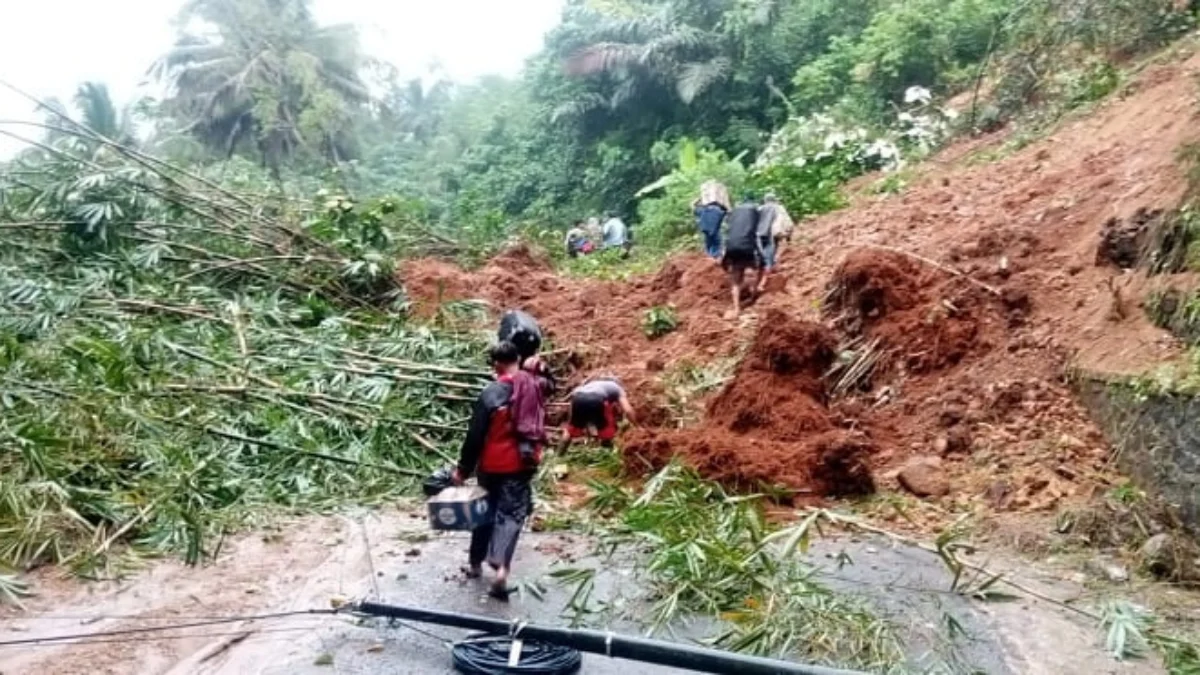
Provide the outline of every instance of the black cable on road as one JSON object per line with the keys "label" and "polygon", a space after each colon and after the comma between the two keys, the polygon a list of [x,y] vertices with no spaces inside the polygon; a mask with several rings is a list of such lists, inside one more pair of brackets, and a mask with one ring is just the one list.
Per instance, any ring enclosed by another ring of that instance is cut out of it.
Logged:
{"label": "black cable on road", "polygon": [[148,635],[107,638],[102,636],[83,638],[73,641],[61,641],[24,645],[23,648],[59,647],[82,646],[97,644],[123,644],[150,643],[174,640],[205,640],[222,637],[239,636],[245,636],[248,640],[261,636],[286,633],[290,634],[311,631],[312,627],[247,629],[240,631],[228,631],[204,632],[164,635]]}
{"label": "black cable on road", "polygon": [[334,615],[338,611],[331,609],[310,609],[253,615],[237,616],[202,621],[146,627],[42,637],[37,637],[0,641],[0,648],[7,647],[33,645],[45,643],[78,641],[99,638],[110,638],[168,631],[172,630],[219,625],[249,621],[265,620],[307,615]]}
{"label": "black cable on road", "polygon": [[[497,618],[366,602],[350,604],[348,609],[362,614],[427,623],[478,631],[491,635],[522,639],[528,643],[543,643],[611,657],[723,675],[866,675],[860,671],[852,671],[759,657],[673,642],[618,635],[611,632],[543,626],[502,620]],[[499,673],[520,673],[524,671],[492,670]]]}

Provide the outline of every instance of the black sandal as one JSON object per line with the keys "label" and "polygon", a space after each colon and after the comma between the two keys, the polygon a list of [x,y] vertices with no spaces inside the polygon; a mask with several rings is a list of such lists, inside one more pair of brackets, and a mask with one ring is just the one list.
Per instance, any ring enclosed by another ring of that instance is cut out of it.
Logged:
{"label": "black sandal", "polygon": [[464,577],[469,580],[478,579],[482,576],[482,569],[477,569],[470,566],[461,566],[460,571]]}

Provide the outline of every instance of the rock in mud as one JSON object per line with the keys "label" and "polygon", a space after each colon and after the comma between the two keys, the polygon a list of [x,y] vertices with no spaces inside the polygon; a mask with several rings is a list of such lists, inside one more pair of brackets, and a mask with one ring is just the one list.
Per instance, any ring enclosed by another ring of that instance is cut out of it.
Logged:
{"label": "rock in mud", "polygon": [[1095,265],[1100,266],[1110,265],[1122,269],[1134,269],[1150,252],[1147,247],[1153,236],[1154,230],[1163,224],[1163,210],[1150,210],[1142,208],[1127,219],[1111,218],[1104,226],[1095,258]]}
{"label": "rock in mud", "polygon": [[942,469],[940,459],[933,457],[917,457],[900,470],[898,477],[900,484],[910,492],[919,497],[940,497],[949,494],[950,490],[949,482]]}
{"label": "rock in mud", "polygon": [[1173,538],[1169,533],[1160,533],[1149,538],[1142,546],[1140,552],[1142,563],[1147,570],[1156,576],[1167,576],[1171,573],[1173,566],[1172,558]]}
{"label": "rock in mud", "polygon": [[945,456],[958,453],[965,453],[970,450],[972,442],[970,432],[961,426],[949,429],[947,432],[940,435],[935,439],[933,446],[934,452],[939,456]]}
{"label": "rock in mud", "polygon": [[1123,583],[1129,580],[1129,572],[1124,566],[1104,556],[1099,556],[1090,560],[1085,563],[1085,571],[1097,577],[1104,578],[1115,583]]}
{"label": "rock in mud", "polygon": [[984,496],[993,509],[1002,510],[1007,508],[1010,503],[1013,490],[1011,484],[1006,481],[996,481],[989,485]]}

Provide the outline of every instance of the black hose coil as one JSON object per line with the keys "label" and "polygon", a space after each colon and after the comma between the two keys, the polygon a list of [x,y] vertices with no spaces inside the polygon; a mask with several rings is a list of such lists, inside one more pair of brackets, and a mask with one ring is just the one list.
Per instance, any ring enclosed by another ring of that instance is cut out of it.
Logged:
{"label": "black hose coil", "polygon": [[456,670],[467,675],[573,675],[581,669],[582,657],[579,651],[571,648],[533,641],[522,642],[520,659],[517,666],[508,666],[513,640],[508,637],[482,635],[471,637],[455,643],[452,648],[453,663]]}

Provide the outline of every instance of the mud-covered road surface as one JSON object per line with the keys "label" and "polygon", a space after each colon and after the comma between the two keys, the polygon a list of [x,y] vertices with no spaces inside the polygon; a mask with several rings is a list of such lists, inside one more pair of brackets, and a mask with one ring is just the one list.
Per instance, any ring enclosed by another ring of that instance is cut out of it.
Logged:
{"label": "mud-covered road surface", "polygon": [[[564,566],[598,568],[594,598],[637,603],[636,559],[596,557],[590,541],[577,535],[526,533],[516,562],[519,581],[540,581],[545,591],[541,600],[526,594],[505,605],[486,598],[484,582],[466,582],[457,577],[467,542],[464,534],[431,535],[419,509],[357,512],[339,516],[302,518],[227,544],[217,563],[193,569],[172,561],[158,561],[122,581],[84,584],[44,578],[24,614],[9,609],[0,621],[0,641],[206,621],[213,619],[328,607],[333,597],[376,598],[386,602],[563,626],[571,592],[546,575]],[[1029,599],[984,603],[950,592],[951,577],[936,556],[884,540],[842,537],[817,541],[809,554],[822,582],[842,592],[862,596],[901,629],[913,670],[923,673],[940,662],[956,673],[980,672],[992,675],[1047,675],[1072,672],[1149,674],[1161,672],[1153,662],[1118,663],[1104,653],[1102,632],[1096,626],[1052,605]],[[0,648],[0,674],[54,673],[58,675],[279,675],[343,673],[421,675],[453,672],[446,641],[466,637],[463,631],[423,624],[422,631],[348,616],[302,615],[268,620],[253,620],[115,638],[101,643]],[[683,672],[587,655],[583,674]],[[1082,590],[1049,575],[1036,576],[1023,567],[1014,576],[1055,598],[1077,598]],[[663,638],[681,640],[700,638],[711,625],[700,621]],[[598,617],[593,626],[636,635],[641,627],[625,619],[606,624]],[[838,566],[842,551],[854,562]]]}

